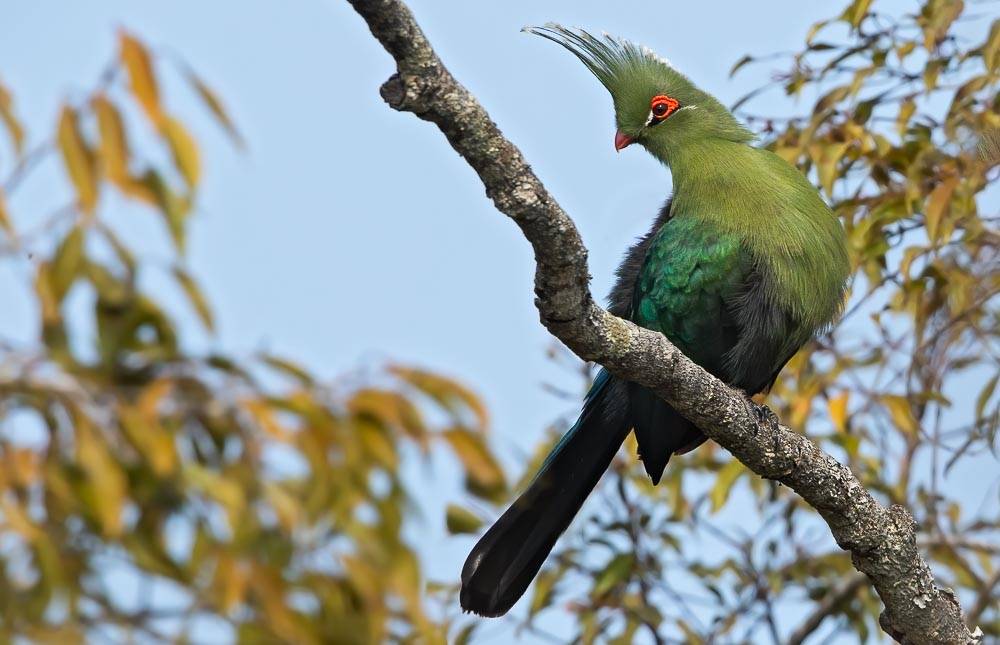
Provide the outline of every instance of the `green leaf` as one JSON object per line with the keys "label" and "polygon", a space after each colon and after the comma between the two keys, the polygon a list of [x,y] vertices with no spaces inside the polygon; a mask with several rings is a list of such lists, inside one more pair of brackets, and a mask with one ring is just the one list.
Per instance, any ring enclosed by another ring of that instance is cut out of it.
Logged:
{"label": "green leaf", "polygon": [[984,414],[985,409],[990,398],[993,394],[1000,378],[1000,374],[995,374],[984,386],[978,396],[976,404],[976,419],[982,419]]}
{"label": "green leaf", "polygon": [[471,641],[472,635],[474,631],[480,623],[478,622],[473,622],[463,627],[458,633],[457,633],[452,641],[451,641],[453,645],[468,645]]}
{"label": "green leaf", "polygon": [[555,585],[562,576],[563,572],[561,568],[548,568],[540,572],[536,577],[534,583],[534,590],[529,610],[529,619],[550,605],[553,601]]}
{"label": "green leaf", "polygon": [[916,105],[913,97],[909,97],[900,103],[900,105],[896,121],[896,129],[900,136],[904,135],[908,128],[909,122],[916,110]]}
{"label": "green leaf", "polygon": [[209,304],[201,289],[192,275],[181,267],[175,266],[173,270],[173,274],[179,285],[180,285],[203,325],[209,330],[214,330],[214,318]]}
{"label": "green leaf", "polygon": [[84,232],[81,226],[75,226],[67,235],[56,250],[52,259],[51,276],[51,283],[56,300],[61,301],[70,288],[80,272],[84,255]]}
{"label": "green leaf", "polygon": [[598,597],[602,596],[619,584],[627,580],[631,574],[635,561],[634,555],[630,553],[619,553],[613,557],[609,563],[596,575],[593,588],[591,593],[593,597]]}
{"label": "green leaf", "polygon": [[476,533],[483,524],[483,520],[470,511],[456,504],[448,504],[446,511],[446,523],[447,529],[450,534],[471,534]]}
{"label": "green leaf", "polygon": [[243,138],[218,95],[189,67],[185,66],[186,77],[202,100],[239,149],[245,148],[245,142]]}
{"label": "green leaf", "polygon": [[140,181],[141,185],[148,191],[166,222],[169,233],[177,251],[182,254],[186,251],[186,224],[191,205],[189,200],[175,192],[159,173],[151,169],[147,169]]}
{"label": "green leaf", "polygon": [[314,384],[315,380],[312,376],[306,369],[294,362],[271,354],[261,354],[259,357],[265,364],[275,370],[293,378],[298,381],[303,385],[310,386]]}
{"label": "green leaf", "polygon": [[732,66],[729,72],[729,77],[732,78],[741,68],[750,63],[754,60],[752,56],[748,55],[744,55]]}

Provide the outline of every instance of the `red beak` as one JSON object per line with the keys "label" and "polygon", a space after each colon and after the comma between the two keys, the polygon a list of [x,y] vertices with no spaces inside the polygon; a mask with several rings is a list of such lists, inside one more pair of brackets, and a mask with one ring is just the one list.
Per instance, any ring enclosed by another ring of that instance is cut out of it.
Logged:
{"label": "red beak", "polygon": [[621,131],[617,131],[615,137],[614,144],[617,152],[633,143],[634,139],[630,137]]}

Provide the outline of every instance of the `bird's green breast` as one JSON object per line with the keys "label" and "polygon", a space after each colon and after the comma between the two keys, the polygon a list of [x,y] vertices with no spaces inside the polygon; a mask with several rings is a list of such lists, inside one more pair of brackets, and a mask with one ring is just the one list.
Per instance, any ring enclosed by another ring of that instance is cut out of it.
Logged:
{"label": "bird's green breast", "polygon": [[850,270],[843,229],[817,191],[798,170],[773,153],[743,144],[717,140],[710,140],[669,151],[669,162],[674,181],[674,208],[679,218],[692,218],[703,226],[736,240],[766,274],[770,298],[812,329],[819,328],[835,318],[843,303],[844,286]]}

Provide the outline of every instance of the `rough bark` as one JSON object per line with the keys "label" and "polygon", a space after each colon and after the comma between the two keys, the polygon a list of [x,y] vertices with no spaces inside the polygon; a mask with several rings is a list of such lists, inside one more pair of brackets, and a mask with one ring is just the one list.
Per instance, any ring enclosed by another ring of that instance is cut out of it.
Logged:
{"label": "rough bark", "polygon": [[951,590],[938,587],[916,544],[915,522],[906,508],[896,505],[887,508],[876,501],[849,470],[808,439],[782,426],[771,412],[726,385],[689,360],[661,334],[645,330],[598,307],[590,293],[586,248],[573,222],[549,194],[514,145],[505,138],[476,99],[451,76],[426,39],[407,7],[398,0],[348,0],[395,61],[398,69],[381,88],[381,95],[393,109],[410,112],[438,126],[457,153],[477,172],[495,206],[515,222],[533,247],[536,263],[535,294],[542,324],[580,358],[602,364],[615,375],[647,386],[758,475],[786,484],[821,514],[840,547],[850,552],[855,568],[867,576],[886,605],[880,621],[884,630],[903,644],[978,644],[982,631],[967,629],[959,602]]}

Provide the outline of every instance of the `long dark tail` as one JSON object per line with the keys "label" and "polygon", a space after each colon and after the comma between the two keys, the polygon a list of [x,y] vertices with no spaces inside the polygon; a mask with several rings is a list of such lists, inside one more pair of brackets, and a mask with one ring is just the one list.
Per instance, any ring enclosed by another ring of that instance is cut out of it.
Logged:
{"label": "long dark tail", "polygon": [[524,593],[562,532],[566,529],[591,491],[604,473],[629,431],[628,396],[625,383],[601,370],[586,400],[581,416],[551,452],[534,480],[478,542],[463,566],[460,601],[463,609],[484,616],[504,615]]}

